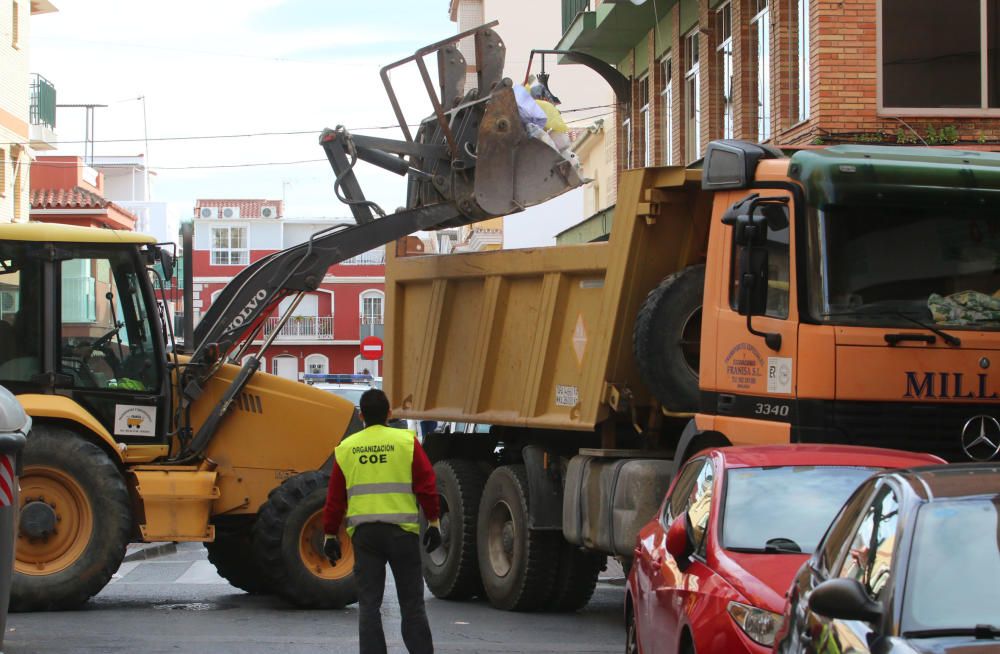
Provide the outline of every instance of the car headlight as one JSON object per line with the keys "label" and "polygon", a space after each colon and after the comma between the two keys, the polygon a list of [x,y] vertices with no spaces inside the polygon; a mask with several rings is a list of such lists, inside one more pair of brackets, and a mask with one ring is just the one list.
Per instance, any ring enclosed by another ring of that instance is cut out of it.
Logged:
{"label": "car headlight", "polygon": [[773,645],[775,637],[783,622],[783,616],[779,614],[734,601],[730,601],[727,607],[727,611],[733,619],[747,635],[752,640],[762,645],[769,647]]}

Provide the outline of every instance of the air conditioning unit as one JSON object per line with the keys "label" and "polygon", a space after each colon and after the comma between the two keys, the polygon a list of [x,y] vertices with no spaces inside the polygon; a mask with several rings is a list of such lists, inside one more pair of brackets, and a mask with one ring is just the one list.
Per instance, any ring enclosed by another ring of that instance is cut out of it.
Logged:
{"label": "air conditioning unit", "polygon": [[221,217],[225,219],[238,219],[240,216],[240,212],[239,207],[224,207],[221,213]]}
{"label": "air conditioning unit", "polygon": [[218,218],[218,207],[201,207],[199,210],[199,218],[204,219],[214,219]]}
{"label": "air conditioning unit", "polygon": [[276,207],[269,206],[265,206],[261,208],[261,218],[277,218],[278,215]]}

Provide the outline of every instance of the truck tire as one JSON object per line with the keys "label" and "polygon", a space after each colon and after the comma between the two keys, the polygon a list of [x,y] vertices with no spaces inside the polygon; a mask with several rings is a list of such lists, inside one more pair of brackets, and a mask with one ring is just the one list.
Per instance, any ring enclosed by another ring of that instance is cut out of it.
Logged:
{"label": "truck tire", "polygon": [[270,592],[266,579],[255,558],[252,545],[252,523],[236,525],[216,525],[216,534],[214,542],[205,542],[209,562],[213,564],[218,574],[225,579],[233,586],[252,594],[265,594]]}
{"label": "truck tire", "polygon": [[23,471],[20,477],[21,509],[11,590],[10,611],[64,610],[78,607],[103,588],[123,561],[132,528],[131,501],[121,471],[103,450],[71,430],[48,424],[36,424],[29,435],[23,454]]}
{"label": "truck tire", "polygon": [[529,530],[528,525],[528,483],[524,465],[512,465],[496,468],[486,482],[480,503],[477,524],[477,543],[479,567],[485,593],[494,607],[504,610],[527,611],[541,609],[550,595],[557,567],[555,557],[561,536],[558,532]]}
{"label": "truck tire", "polygon": [[550,597],[545,606],[546,610],[570,612],[576,611],[586,606],[594,593],[600,572],[605,567],[606,555],[586,551],[565,541],[561,544],[558,554],[558,568]]}
{"label": "truck tire", "polygon": [[676,412],[692,412],[698,409],[701,321],[705,274],[704,264],[697,264],[665,277],[647,296],[636,318],[633,334],[633,351],[641,378],[655,397],[666,409]]}
{"label": "truck tire", "polygon": [[478,510],[486,478],[477,462],[457,459],[438,461],[434,466],[440,500],[442,547],[429,554],[421,548],[424,578],[428,587],[435,596],[442,599],[467,599],[482,593],[482,583],[479,571],[476,536]]}
{"label": "truck tire", "polygon": [[342,529],[340,536],[342,557],[335,565],[331,564],[323,552],[324,531],[322,521],[329,476],[321,471],[310,471],[292,477],[271,491],[267,501],[261,509],[253,529],[254,554],[258,565],[265,577],[265,583],[276,593],[298,607],[318,609],[342,608],[357,601],[357,588],[353,576],[354,554],[349,538]]}

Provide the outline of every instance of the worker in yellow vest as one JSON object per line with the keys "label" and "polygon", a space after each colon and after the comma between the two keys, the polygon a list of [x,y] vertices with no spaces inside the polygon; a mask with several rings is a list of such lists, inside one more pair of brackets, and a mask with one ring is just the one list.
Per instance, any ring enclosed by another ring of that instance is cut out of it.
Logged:
{"label": "worker in yellow vest", "polygon": [[419,544],[418,502],[428,523],[422,541],[428,554],[442,545],[439,523],[440,508],[433,467],[412,431],[387,427],[390,410],[387,397],[380,389],[365,391],[360,400],[361,417],[367,428],[344,439],[336,449],[324,513],[324,552],[333,563],[341,557],[341,546],[337,535],[346,513],[347,532],[353,545],[355,558],[354,573],[358,585],[359,605],[359,641],[361,654],[385,654],[387,650],[380,612],[384,591],[386,563],[391,567],[400,607],[402,636],[409,654],[429,654],[433,652],[432,638],[424,604],[424,591]]}

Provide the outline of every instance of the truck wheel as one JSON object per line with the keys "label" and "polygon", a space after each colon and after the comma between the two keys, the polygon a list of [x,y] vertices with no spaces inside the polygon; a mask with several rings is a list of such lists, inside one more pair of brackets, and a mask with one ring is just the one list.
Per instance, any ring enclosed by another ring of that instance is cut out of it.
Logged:
{"label": "truck wheel", "polygon": [[253,542],[255,558],[268,586],[291,603],[302,608],[341,608],[357,601],[357,590],[353,575],[354,555],[350,540],[342,528],[340,535],[342,557],[335,565],[331,564],[323,552],[323,510],[326,498],[329,476],[321,471],[310,471],[291,477],[272,491],[259,513],[253,529]]}
{"label": "truck wheel", "polygon": [[236,525],[216,525],[216,534],[214,542],[205,542],[209,562],[215,566],[217,573],[235,587],[245,591],[250,594],[266,594],[270,591],[264,576],[255,559],[252,546],[252,522]]}
{"label": "truck wheel", "polygon": [[648,294],[636,318],[633,334],[633,351],[641,378],[659,402],[670,411],[689,412],[697,410],[699,401],[699,378],[701,323],[705,273],[704,264],[698,264],[686,268],[667,277]]}
{"label": "truck wheel", "polygon": [[78,607],[103,588],[123,561],[132,528],[130,497],[121,473],[109,456],[96,445],[68,429],[37,423],[29,435],[23,454],[23,471],[20,477],[21,507],[10,602],[10,611],[64,610]]}
{"label": "truck wheel", "polygon": [[444,599],[466,599],[482,593],[482,583],[479,573],[476,536],[477,514],[486,479],[477,462],[454,459],[440,461],[434,465],[440,502],[442,546],[429,555],[421,549],[424,577],[428,587],[436,597]]}
{"label": "truck wheel", "polygon": [[561,544],[558,556],[558,569],[550,598],[545,608],[552,611],[576,611],[586,606],[594,593],[600,572],[605,567],[606,555],[585,551],[565,541]]}
{"label": "truck wheel", "polygon": [[528,483],[524,465],[500,466],[492,472],[485,485],[480,503],[477,524],[477,543],[479,567],[485,592],[494,607],[506,610],[528,611],[540,608],[549,597],[556,571],[555,556],[561,535],[555,532],[528,530]]}

